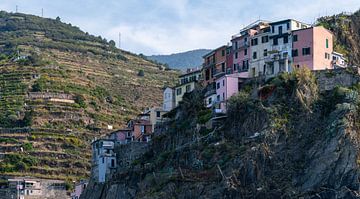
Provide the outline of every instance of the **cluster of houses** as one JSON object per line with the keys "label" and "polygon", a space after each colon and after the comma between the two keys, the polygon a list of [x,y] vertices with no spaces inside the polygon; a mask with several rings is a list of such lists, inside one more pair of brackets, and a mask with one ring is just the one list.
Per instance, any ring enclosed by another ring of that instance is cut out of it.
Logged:
{"label": "cluster of houses", "polygon": [[[168,111],[164,111],[161,107],[152,107],[154,108],[149,108],[140,114],[134,119],[128,121],[126,128],[117,130],[108,134],[108,135],[103,138],[94,140],[92,143],[92,176],[96,182],[102,183],[106,181],[107,177],[113,173],[119,167],[117,158],[120,154],[116,155],[115,149],[117,146],[124,145],[129,145],[134,142],[146,144],[146,143],[150,142],[156,126],[158,123],[162,121],[163,115]],[[127,163],[130,164],[131,160]]]}
{"label": "cluster of houses", "polygon": [[163,106],[151,108],[146,110],[135,118],[129,121],[126,128],[112,132],[104,138],[93,141],[92,146],[92,176],[96,182],[103,183],[119,167],[115,147],[121,146],[136,142],[145,144],[150,141],[155,130],[156,125],[162,121],[164,114],[177,107],[182,100],[185,93],[193,91],[198,85],[202,85],[206,90],[204,97],[205,106],[219,113],[226,113],[226,103],[229,98],[237,93],[241,90],[243,84],[247,79],[260,77],[267,79],[273,77],[282,72],[290,72],[296,68],[307,67],[311,70],[317,70],[332,69],[342,67],[347,67],[346,61],[342,55],[333,51],[333,34],[328,30],[322,27],[314,27],[295,20],[290,19],[276,22],[261,21],[257,21],[249,25],[243,29],[237,34],[231,37],[231,43],[220,47],[203,56],[204,61],[201,69],[190,69],[184,74],[179,76],[179,83],[174,87],[168,87],[164,89],[163,96]]}
{"label": "cluster of houses", "polygon": [[16,178],[11,178],[7,179],[7,183],[0,185],[0,199],[4,198],[5,199],[21,199],[42,198],[63,198],[67,195],[66,185],[64,181],[58,180],[53,180],[39,179],[26,177],[22,178],[18,177]]}
{"label": "cluster of houses", "polygon": [[259,20],[242,29],[238,34],[232,36],[230,44],[221,46],[207,54],[203,56],[204,61],[201,69],[187,71],[187,73],[180,76],[178,85],[172,88],[165,88],[164,95],[163,109],[168,111],[176,107],[182,99],[184,93],[193,91],[197,82],[205,87],[207,91],[204,97],[206,107],[211,108],[218,112],[226,113],[226,102],[230,97],[239,92],[243,83],[246,79],[259,77],[267,79],[273,77],[282,72],[290,72],[297,68],[306,67],[312,70],[321,70],[347,67],[346,61],[342,54],[333,51],[333,34],[328,30],[320,26],[315,27],[299,21],[291,19],[273,22]]}

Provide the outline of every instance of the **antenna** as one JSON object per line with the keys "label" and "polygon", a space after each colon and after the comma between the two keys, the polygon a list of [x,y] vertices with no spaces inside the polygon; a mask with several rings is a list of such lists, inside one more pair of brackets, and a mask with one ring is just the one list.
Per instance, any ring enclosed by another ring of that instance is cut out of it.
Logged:
{"label": "antenna", "polygon": [[119,32],[119,49],[121,49],[121,32]]}
{"label": "antenna", "polygon": [[16,5],[16,14],[18,11],[18,5]]}
{"label": "antenna", "polygon": [[43,17],[44,11],[42,7],[41,13],[41,17]]}

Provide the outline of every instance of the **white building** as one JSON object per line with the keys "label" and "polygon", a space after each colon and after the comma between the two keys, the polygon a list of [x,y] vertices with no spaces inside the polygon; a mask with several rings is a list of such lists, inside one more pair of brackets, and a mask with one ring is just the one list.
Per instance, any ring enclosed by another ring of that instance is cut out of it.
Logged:
{"label": "white building", "polygon": [[269,39],[271,47],[268,52],[268,57],[265,62],[266,62],[266,68],[263,72],[266,76],[271,77],[281,72],[292,72],[292,61],[293,63],[292,56],[293,42],[292,31],[302,29],[309,28],[310,25],[291,19],[270,23],[271,29],[269,35]]}
{"label": "white building", "polygon": [[104,139],[100,139],[93,142],[92,145],[93,154],[92,159],[92,172],[95,179],[95,181],[102,183],[106,181],[106,179],[116,168],[116,153],[114,153],[115,144],[115,140]]}
{"label": "white building", "polygon": [[166,111],[171,111],[174,107],[175,109],[175,93],[173,88],[168,87],[164,90],[163,95],[163,110]]}
{"label": "white building", "polygon": [[343,68],[347,67],[347,63],[345,58],[344,58],[343,54],[337,52],[333,52],[332,55],[332,63],[335,69],[336,68]]}

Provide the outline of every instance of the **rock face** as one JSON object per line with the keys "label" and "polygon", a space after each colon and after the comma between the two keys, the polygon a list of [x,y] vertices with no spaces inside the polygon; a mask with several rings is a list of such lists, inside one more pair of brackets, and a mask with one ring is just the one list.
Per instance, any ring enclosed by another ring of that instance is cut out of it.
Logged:
{"label": "rock face", "polygon": [[[360,119],[359,95],[360,87],[357,72],[339,71],[332,76],[317,74],[317,78],[307,71],[298,71],[291,74],[283,74],[257,89],[258,93],[268,93],[266,99],[252,96],[253,91],[243,91],[229,101],[227,118],[222,127],[208,130],[201,122],[206,112],[202,107],[201,92],[196,91],[185,97],[184,101],[173,115],[172,121],[164,125],[165,132],[158,132],[147,152],[132,163],[130,167],[117,172],[109,181],[101,185],[92,182],[82,197],[87,199],[144,198],[359,198],[359,177]],[[337,87],[329,85],[325,78],[339,79]],[[358,80],[350,85],[346,73]],[[327,82],[328,89],[320,89],[324,87],[323,82]]]}

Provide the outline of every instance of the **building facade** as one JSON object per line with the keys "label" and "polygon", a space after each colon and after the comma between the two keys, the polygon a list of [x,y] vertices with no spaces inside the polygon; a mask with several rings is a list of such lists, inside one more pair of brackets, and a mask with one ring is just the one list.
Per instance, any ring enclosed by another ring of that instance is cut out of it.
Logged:
{"label": "building facade", "polygon": [[331,32],[326,29],[322,27],[312,27],[293,31],[292,34],[294,39],[293,42],[293,65],[298,68],[301,67],[307,67],[311,70],[316,70],[331,69],[333,68],[332,64],[333,44],[333,36]]}
{"label": "building facade", "polygon": [[175,108],[175,90],[172,88],[168,87],[164,89],[163,96],[163,110],[166,111],[170,111]]}
{"label": "building facade", "polygon": [[200,70],[191,70],[193,71],[189,71],[185,74],[179,76],[179,83],[175,88],[175,106],[178,106],[179,104],[182,100],[185,93],[188,93],[194,90],[196,87],[197,82],[202,78],[202,71]]}
{"label": "building facade", "polygon": [[109,175],[116,169],[116,154],[114,151],[115,145],[115,141],[111,139],[98,139],[100,140],[95,140],[92,144],[92,173],[95,181],[100,183],[104,183]]}
{"label": "building facade", "polygon": [[204,61],[202,70],[203,82],[205,86],[208,85],[213,84],[215,81],[215,76],[217,73],[224,72],[225,74],[226,68],[227,54],[226,56],[228,46],[225,45],[218,48],[203,56]]}
{"label": "building facade", "polygon": [[228,99],[239,92],[239,75],[240,74],[236,73],[234,74],[230,74],[224,75],[216,80],[216,101],[219,106],[216,108],[221,110],[221,112],[225,113],[226,111],[226,107]]}

